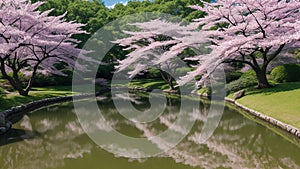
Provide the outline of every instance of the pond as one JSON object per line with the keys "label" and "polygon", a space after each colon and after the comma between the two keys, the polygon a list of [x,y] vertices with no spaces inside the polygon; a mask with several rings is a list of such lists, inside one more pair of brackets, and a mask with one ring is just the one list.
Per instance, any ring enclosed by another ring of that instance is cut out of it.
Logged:
{"label": "pond", "polygon": [[[194,115],[195,123],[187,136],[175,147],[165,152],[154,157],[137,159],[121,157],[105,150],[95,143],[84,131],[80,124],[75,112],[73,103],[66,103],[55,105],[40,109],[25,115],[21,121],[14,125],[11,131],[0,137],[0,169],[7,169],[88,169],[192,169],[231,168],[235,169],[260,168],[274,169],[279,168],[283,168],[300,169],[300,145],[296,142],[291,142],[283,136],[260,124],[245,117],[234,109],[226,107],[218,126],[211,137],[203,143],[199,143],[196,136],[199,135],[209,108],[209,104],[201,102],[199,111]],[[98,99],[98,104],[102,113],[115,130],[125,135],[138,138],[143,137],[147,138],[142,127],[135,125],[117,112],[112,99],[109,97]],[[166,107],[161,116],[169,119],[174,115],[178,114],[180,107],[178,98],[168,98]],[[154,134],[164,130],[168,127],[167,123],[162,118],[158,118],[146,127],[152,127],[150,131]],[[142,110],[146,109],[150,107],[148,99],[136,94],[132,101],[137,109]]]}

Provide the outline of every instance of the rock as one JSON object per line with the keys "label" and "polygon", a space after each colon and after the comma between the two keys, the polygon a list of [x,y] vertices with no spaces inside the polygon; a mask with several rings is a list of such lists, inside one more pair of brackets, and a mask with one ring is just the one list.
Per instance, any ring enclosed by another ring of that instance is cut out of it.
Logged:
{"label": "rock", "polygon": [[241,90],[235,93],[234,94],[234,99],[236,100],[242,98],[244,95],[245,97],[245,90]]}
{"label": "rock", "polygon": [[6,114],[2,113],[0,115],[0,127],[4,127],[5,125],[5,115]]}
{"label": "rock", "polygon": [[5,133],[7,131],[5,127],[0,127],[0,135]]}
{"label": "rock", "polygon": [[1,126],[0,129],[0,135],[4,134],[11,129],[12,125],[13,124],[9,121],[4,125],[6,126]]}

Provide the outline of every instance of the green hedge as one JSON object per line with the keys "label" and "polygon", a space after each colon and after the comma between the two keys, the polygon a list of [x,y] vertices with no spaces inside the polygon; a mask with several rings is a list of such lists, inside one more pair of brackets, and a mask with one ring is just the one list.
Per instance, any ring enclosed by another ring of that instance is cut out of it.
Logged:
{"label": "green hedge", "polygon": [[229,83],[233,81],[237,80],[244,74],[241,72],[236,71],[234,72],[230,72],[226,74],[226,82]]}
{"label": "green hedge", "polygon": [[33,86],[36,87],[52,86],[56,85],[55,80],[52,75],[46,75],[40,73],[36,74],[36,75],[33,82]]}
{"label": "green hedge", "polygon": [[248,87],[254,86],[258,84],[257,82],[257,78],[255,72],[253,70],[249,70],[251,71],[248,71],[243,74],[242,75],[238,80],[235,80],[231,82],[227,85],[227,90],[230,92],[235,92]]}
{"label": "green hedge", "polygon": [[277,82],[281,83],[284,82],[299,82],[300,80],[300,64],[284,64],[286,65],[281,65],[274,68],[271,73],[272,78]]}
{"label": "green hedge", "polygon": [[54,86],[57,85],[71,85],[72,83],[73,74],[71,70],[66,69],[62,69],[64,70],[60,70],[67,76],[51,75],[46,75],[39,73],[38,73],[34,79],[33,86],[36,87]]}

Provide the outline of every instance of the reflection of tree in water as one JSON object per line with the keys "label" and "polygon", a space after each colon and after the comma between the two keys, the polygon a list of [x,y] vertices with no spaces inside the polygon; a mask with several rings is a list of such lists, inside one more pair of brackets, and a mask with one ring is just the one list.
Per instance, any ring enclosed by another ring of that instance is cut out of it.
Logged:
{"label": "reflection of tree in water", "polygon": [[[246,168],[287,168],[300,169],[300,155],[299,148],[285,140],[268,129],[253,122],[243,117],[233,110],[226,109],[221,121],[213,136],[203,144],[199,144],[199,136],[204,123],[208,115],[209,105],[201,105],[201,110],[196,111],[189,113],[190,117],[197,120],[190,134],[178,145],[160,156],[171,158],[177,163],[185,164],[188,169],[190,165],[199,168],[231,168],[235,169]],[[66,159],[76,159],[85,156],[85,158],[91,158],[89,155],[95,146],[84,133],[81,128],[71,107],[55,106],[54,107],[41,110],[24,117],[17,127],[23,129],[18,133],[26,140],[18,142],[13,141],[9,144],[3,144],[0,148],[0,168],[11,169],[30,169],[53,168],[64,167]],[[176,117],[179,109],[178,103],[173,100],[168,100],[168,106],[163,115],[151,123],[139,124],[133,123],[125,119],[120,118],[111,101],[107,103],[104,99],[105,104],[100,104],[106,119],[115,129],[120,129],[125,135],[129,128],[135,128],[136,136],[142,135],[148,138],[161,132],[168,128],[178,132],[185,132],[181,126],[171,126]],[[213,116],[218,114],[218,112],[211,112]],[[100,126],[97,126],[98,129],[106,130]],[[114,158],[113,161],[117,161],[120,158]],[[148,160],[141,160],[142,164]],[[164,144],[161,142],[156,142],[156,144]],[[149,105],[144,105],[144,107],[149,107]]]}
{"label": "reflection of tree in water", "polygon": [[[287,141],[282,139],[265,127],[259,126],[247,119],[242,119],[236,114],[225,113],[219,127],[211,138],[203,144],[198,144],[198,139],[201,132],[201,128],[197,128],[193,131],[190,134],[185,141],[181,142],[178,146],[166,153],[165,156],[174,158],[173,159],[177,162],[183,163],[192,166],[200,166],[204,168],[213,168],[224,167],[240,169],[241,168],[287,168],[300,169],[300,162],[298,158],[300,154],[299,152],[293,150],[299,148],[291,144],[286,144]],[[203,120],[202,113],[198,113],[199,117],[197,120]],[[284,151],[279,150],[284,148]]]}
{"label": "reflection of tree in water", "polygon": [[[173,158],[176,162],[195,167],[212,168],[232,168],[236,169],[245,168],[287,168],[300,169],[300,161],[296,158],[300,156],[300,152],[295,151],[298,147],[281,138],[272,131],[249,120],[243,117],[235,111],[230,109],[226,109],[219,126],[212,137],[203,144],[199,144],[199,137],[203,126],[203,122],[207,120],[209,105],[201,105],[201,111],[195,111],[189,115],[193,118],[197,120],[196,124],[191,132],[183,141],[174,148],[168,151],[162,156]],[[158,134],[163,130],[168,128],[178,132],[184,132],[180,126],[172,126],[172,122],[176,119],[176,112],[178,112],[179,108],[178,104],[173,104],[168,98],[168,106],[165,113],[158,119],[160,124],[158,128],[156,123],[148,124],[142,124],[128,123],[126,124],[131,125],[142,131],[144,137],[150,138]],[[159,140],[159,142],[154,142],[159,147],[163,147],[164,143]],[[210,112],[212,117],[217,116],[219,112]],[[280,148],[285,150],[281,152]]]}
{"label": "reflection of tree in water", "polygon": [[[19,124],[25,131],[23,135],[33,134],[33,129],[35,134],[33,139],[25,139],[24,141],[7,145],[0,148],[0,160],[1,168],[10,169],[30,169],[53,168],[64,166],[64,160],[69,158],[74,159],[78,158],[83,157],[84,153],[90,153],[92,148],[91,143],[86,141],[82,142],[75,140],[80,137],[84,134],[76,118],[75,114],[71,113],[67,116],[61,114],[61,116],[42,117],[42,115],[38,114],[38,119],[36,116],[32,116],[30,120],[28,116],[25,116]],[[18,135],[13,137],[19,137]],[[62,113],[63,111],[59,112]]]}

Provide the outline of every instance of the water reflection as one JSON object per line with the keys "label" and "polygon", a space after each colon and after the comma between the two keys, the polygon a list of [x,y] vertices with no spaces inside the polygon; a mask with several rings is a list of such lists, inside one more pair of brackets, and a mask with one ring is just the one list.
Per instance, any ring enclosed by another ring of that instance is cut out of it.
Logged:
{"label": "water reflection", "polygon": [[56,107],[44,109],[37,111],[36,114],[30,114],[30,117],[26,116],[15,126],[18,128],[22,128],[22,132],[15,133],[16,135],[12,136],[15,131],[20,131],[20,129],[15,129],[11,131],[12,133],[8,133],[10,136],[1,136],[1,139],[7,138],[16,137],[18,142],[13,143],[0,147],[0,168],[11,169],[29,169],[56,168],[64,166],[64,159],[76,159],[84,156],[85,153],[90,153],[93,146],[92,143],[87,141],[83,142],[78,142],[77,139],[79,140],[84,137],[84,133],[69,105],[61,108]]}
{"label": "water reflection", "polygon": [[13,144],[11,143],[22,141],[26,139],[31,139],[35,138],[36,135],[38,135],[38,133],[33,131],[28,130],[16,129],[12,129],[0,137],[0,146],[3,146],[9,144]]}
{"label": "water reflection", "polygon": [[[72,104],[64,104],[39,110],[23,118],[19,123],[14,126],[15,129],[0,138],[0,169],[19,169],[28,168],[32,169],[55,168],[82,168],[86,167],[91,168],[126,168],[130,169],[139,168],[177,168],[186,169],[195,167],[208,169],[215,168],[231,168],[235,169],[246,168],[283,168],[300,169],[300,150],[298,146],[293,144],[274,133],[267,128],[245,118],[233,110],[226,108],[225,112],[217,129],[209,140],[201,144],[201,135],[204,122],[207,120],[209,105],[201,104],[201,108],[188,112],[188,119],[196,119],[196,122],[188,136],[174,148],[159,156],[154,158],[137,160],[120,158],[109,153],[101,149],[88,138],[79,123],[74,112]],[[177,132],[186,132],[184,127],[173,124],[177,117],[180,106],[175,98],[167,101],[166,109],[161,116],[150,123],[136,123],[125,118],[116,111],[110,98],[99,101],[99,106],[104,114],[105,120],[102,121],[92,116],[90,119],[98,120],[95,127],[92,122],[90,125],[100,130],[107,132],[112,132],[102,123],[106,123],[116,130],[129,136],[138,138],[141,137],[151,140],[154,145],[161,149],[165,149],[165,145],[168,144],[167,140],[152,140],[150,139],[169,128]],[[134,105],[139,109],[144,109],[149,108],[146,98],[137,98],[135,95],[135,101],[144,103]],[[118,150],[128,154],[141,152],[135,150],[122,149],[111,143],[109,148]]]}

